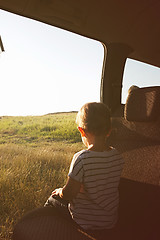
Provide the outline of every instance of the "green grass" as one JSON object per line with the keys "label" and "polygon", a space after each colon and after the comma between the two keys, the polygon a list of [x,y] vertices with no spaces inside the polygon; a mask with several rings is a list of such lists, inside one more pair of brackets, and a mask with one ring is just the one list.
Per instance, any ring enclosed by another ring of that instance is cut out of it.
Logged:
{"label": "green grass", "polygon": [[61,114],[57,114],[33,117],[3,117],[0,121],[0,201],[0,239],[7,240],[11,239],[13,228],[22,215],[31,210],[38,207],[43,206],[49,196],[54,188],[62,186],[66,180],[69,167],[73,154],[81,149],[82,147],[81,139],[75,124],[75,113],[63,113]]}
{"label": "green grass", "polygon": [[2,117],[0,120],[0,144],[9,143],[27,144],[29,143],[35,146],[41,142],[46,142],[59,141],[66,140],[70,142],[75,142],[80,141],[80,137],[76,127],[75,121],[76,113],[63,113],[59,114],[54,114],[41,116],[27,117]]}

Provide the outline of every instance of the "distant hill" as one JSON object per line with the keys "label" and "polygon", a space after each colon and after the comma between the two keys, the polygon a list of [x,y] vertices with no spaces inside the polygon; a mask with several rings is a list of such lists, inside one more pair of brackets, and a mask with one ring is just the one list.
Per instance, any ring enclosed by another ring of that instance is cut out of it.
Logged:
{"label": "distant hill", "polygon": [[74,113],[78,113],[78,111],[70,111],[66,112],[57,112],[45,114],[45,115],[49,115],[60,114],[67,114]]}

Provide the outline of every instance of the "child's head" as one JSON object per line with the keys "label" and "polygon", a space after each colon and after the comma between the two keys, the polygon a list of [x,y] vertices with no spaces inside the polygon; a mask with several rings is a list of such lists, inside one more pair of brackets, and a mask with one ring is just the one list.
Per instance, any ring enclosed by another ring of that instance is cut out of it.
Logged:
{"label": "child's head", "polygon": [[105,104],[98,102],[90,102],[92,103],[87,103],[84,105],[82,107],[78,113],[77,116],[76,121],[78,125],[78,126],[82,128],[90,133],[94,134],[96,136],[103,135],[107,135],[110,131],[111,127],[110,112],[108,108]]}

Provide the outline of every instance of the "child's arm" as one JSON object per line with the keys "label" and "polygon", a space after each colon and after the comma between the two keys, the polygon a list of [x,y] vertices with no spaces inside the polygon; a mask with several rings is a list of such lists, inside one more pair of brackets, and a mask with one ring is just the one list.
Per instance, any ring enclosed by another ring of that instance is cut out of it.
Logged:
{"label": "child's arm", "polygon": [[80,190],[82,184],[79,182],[70,177],[69,176],[66,184],[63,188],[60,188],[56,189],[52,192],[52,196],[54,195],[58,195],[63,199],[67,200],[71,200],[76,197],[77,193],[81,191]]}

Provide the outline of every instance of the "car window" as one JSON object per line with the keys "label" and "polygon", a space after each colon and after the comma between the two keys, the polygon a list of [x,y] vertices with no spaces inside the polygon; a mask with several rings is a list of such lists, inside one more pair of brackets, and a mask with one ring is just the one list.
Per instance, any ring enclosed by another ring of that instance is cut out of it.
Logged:
{"label": "car window", "polygon": [[99,101],[100,97],[100,87],[102,67],[103,66],[104,48],[100,42],[48,25],[40,22],[13,14],[0,10],[0,19],[1,25],[0,34],[4,44],[5,52],[0,55],[1,81],[1,89],[0,102],[3,102],[0,111],[0,116],[7,115],[40,115],[55,112],[77,111],[84,103],[94,101]]}
{"label": "car window", "polygon": [[159,86],[160,86],[160,68],[155,67],[151,65],[147,64],[137,61],[131,59],[127,59],[124,71],[122,86],[122,94],[121,103],[125,104],[128,93],[128,89],[133,85],[140,87]]}

